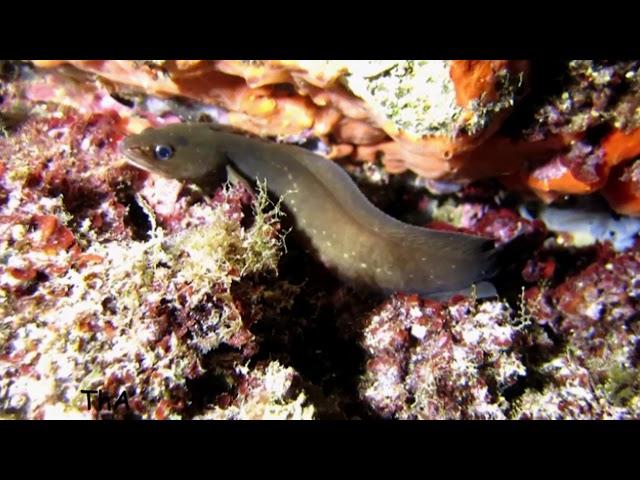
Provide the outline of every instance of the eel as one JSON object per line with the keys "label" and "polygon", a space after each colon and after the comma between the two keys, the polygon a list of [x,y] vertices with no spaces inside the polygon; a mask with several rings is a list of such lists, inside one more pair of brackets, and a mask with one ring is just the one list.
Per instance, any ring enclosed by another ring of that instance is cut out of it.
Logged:
{"label": "eel", "polygon": [[457,294],[470,294],[472,287],[479,298],[496,295],[495,288],[487,280],[497,273],[497,251],[492,240],[472,235],[428,229],[404,223],[384,213],[370,202],[347,173],[335,163],[304,148],[246,136],[211,123],[181,123],[157,128],[149,128],[139,134],[129,136],[121,143],[121,151],[131,164],[153,173],[206,187],[217,186],[230,176],[251,185],[258,181],[266,183],[269,194],[281,198],[295,233],[305,242],[306,248],[341,279],[386,293],[397,292],[419,294],[428,298],[442,300]]}

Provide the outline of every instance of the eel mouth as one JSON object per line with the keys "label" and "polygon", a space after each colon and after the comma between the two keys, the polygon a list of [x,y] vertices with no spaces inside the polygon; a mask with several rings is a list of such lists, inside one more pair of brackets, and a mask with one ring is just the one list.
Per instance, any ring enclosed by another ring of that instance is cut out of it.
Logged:
{"label": "eel mouth", "polygon": [[125,158],[128,163],[139,168],[149,172],[153,171],[152,167],[148,159],[151,152],[150,147],[143,146],[135,144],[134,137],[128,137],[122,141],[119,148],[120,152]]}

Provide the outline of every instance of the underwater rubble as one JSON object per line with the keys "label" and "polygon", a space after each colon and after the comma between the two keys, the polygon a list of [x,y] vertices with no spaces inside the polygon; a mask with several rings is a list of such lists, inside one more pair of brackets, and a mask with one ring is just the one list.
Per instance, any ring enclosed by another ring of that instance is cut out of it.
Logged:
{"label": "underwater rubble", "polygon": [[[192,61],[2,61],[0,71],[0,418],[21,419],[640,419],[640,220],[640,62],[584,61],[559,62],[499,61]],[[289,237],[278,200],[268,197],[264,184],[251,191],[240,184],[225,184],[211,192],[137,169],[125,162],[118,146],[128,134],[181,121],[216,122],[278,141],[305,146],[340,163],[377,207],[410,224],[489,237],[501,246],[518,239],[522,247],[495,280],[499,298],[486,299],[457,295],[444,302],[396,292],[385,296],[342,283]]]}

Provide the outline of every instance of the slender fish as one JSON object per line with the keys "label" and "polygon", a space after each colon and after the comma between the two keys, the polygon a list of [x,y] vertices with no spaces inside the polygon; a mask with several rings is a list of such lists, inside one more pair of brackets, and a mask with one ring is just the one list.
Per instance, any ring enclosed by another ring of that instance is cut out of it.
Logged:
{"label": "slender fish", "polygon": [[134,165],[157,174],[210,187],[216,186],[229,177],[251,184],[265,180],[270,194],[281,198],[295,231],[313,253],[330,269],[347,281],[388,292],[418,293],[432,298],[443,299],[458,293],[468,293],[475,282],[478,297],[493,296],[496,290],[490,283],[482,281],[496,274],[496,252],[492,240],[470,235],[433,230],[406,224],[386,214],[370,203],[346,172],[333,162],[302,148],[248,137],[211,124],[198,123],[194,124],[175,124],[155,129],[148,129],[140,134],[128,137],[122,144],[122,151]]}

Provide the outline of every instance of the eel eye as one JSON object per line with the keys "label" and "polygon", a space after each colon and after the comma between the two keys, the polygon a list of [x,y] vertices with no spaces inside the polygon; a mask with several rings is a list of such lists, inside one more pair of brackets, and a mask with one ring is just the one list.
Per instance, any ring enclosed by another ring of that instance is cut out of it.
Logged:
{"label": "eel eye", "polygon": [[174,154],[174,150],[172,146],[159,144],[154,147],[154,154],[155,158],[161,161],[165,161],[171,158]]}

